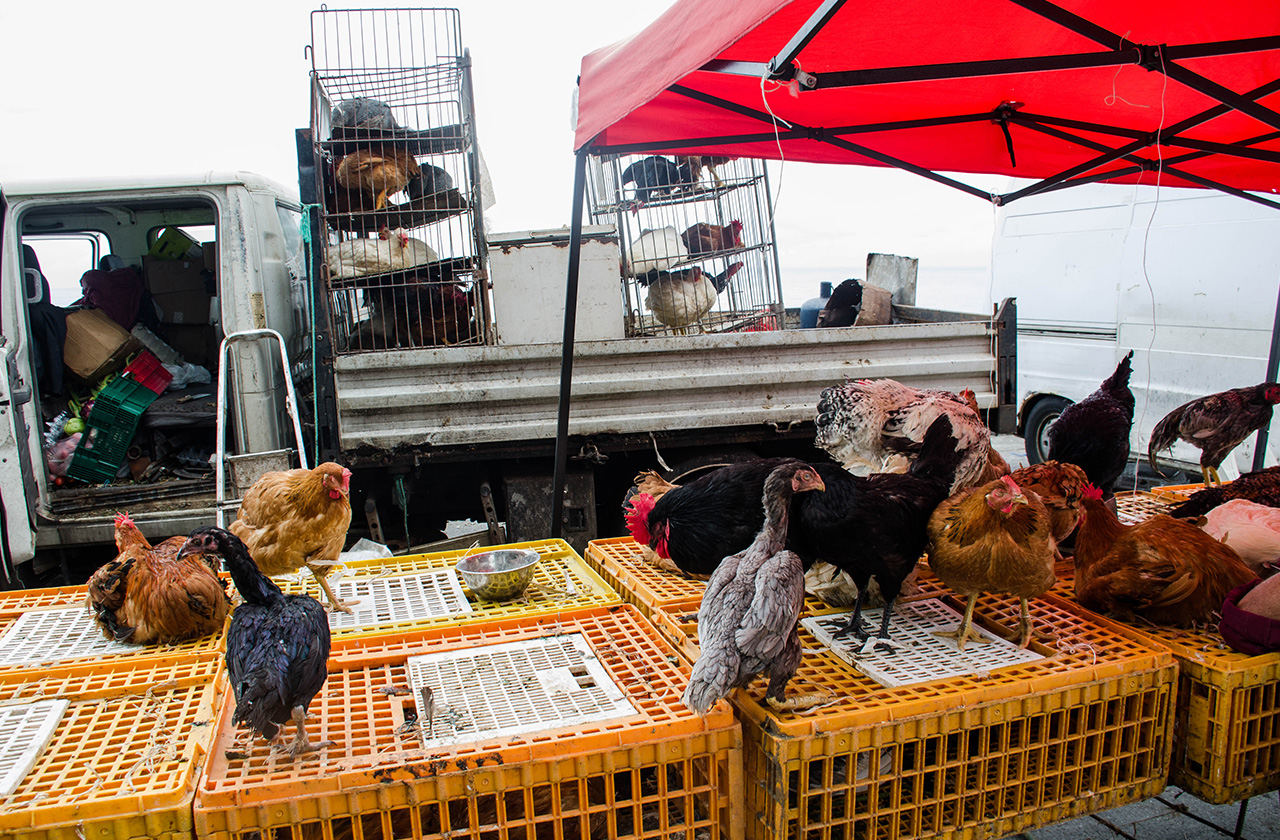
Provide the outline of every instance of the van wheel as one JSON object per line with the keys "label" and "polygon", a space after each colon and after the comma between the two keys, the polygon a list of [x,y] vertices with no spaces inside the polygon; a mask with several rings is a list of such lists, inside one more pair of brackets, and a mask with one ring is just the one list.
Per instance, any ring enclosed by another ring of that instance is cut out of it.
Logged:
{"label": "van wheel", "polygon": [[1058,397],[1045,397],[1036,402],[1027,416],[1023,437],[1029,464],[1033,465],[1041,463],[1048,459],[1049,444],[1048,431],[1064,410],[1073,403],[1064,398]]}

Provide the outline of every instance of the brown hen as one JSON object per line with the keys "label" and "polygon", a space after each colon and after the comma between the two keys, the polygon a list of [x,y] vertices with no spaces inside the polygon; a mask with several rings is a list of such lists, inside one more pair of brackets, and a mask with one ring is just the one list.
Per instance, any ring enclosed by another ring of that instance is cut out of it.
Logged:
{"label": "brown hen", "polygon": [[1060,543],[1075,530],[1081,515],[1084,491],[1089,482],[1084,470],[1076,465],[1049,460],[1037,465],[1020,468],[1012,473],[1012,477],[1019,486],[1035,493],[1044,504],[1049,514],[1051,533],[1055,543]]}
{"label": "brown hen", "polygon": [[688,251],[692,255],[716,253],[742,247],[741,233],[744,225],[738,220],[733,220],[727,225],[716,225],[700,222],[691,226],[681,234],[681,238]]}
{"label": "brown hen", "polygon": [[228,529],[245,543],[258,568],[268,576],[282,575],[306,566],[312,573],[333,608],[348,612],[352,611],[335,597],[326,579],[331,566],[336,564],[343,548],[351,518],[349,495],[350,471],[335,463],[328,462],[311,469],[267,472],[252,485],[242,501],[238,516]]}
{"label": "brown hen", "polygon": [[1256,577],[1232,549],[1205,533],[1192,522],[1158,514],[1138,524],[1126,527],[1102,501],[1100,490],[1089,485],[1083,499],[1084,512],[1076,538],[1074,558],[1076,599],[1086,608],[1128,621],[1139,617],[1158,624],[1186,627],[1210,621],[1232,589]]}
{"label": "brown hen", "polygon": [[115,539],[118,551],[117,557],[97,570],[87,582],[86,604],[106,639],[137,644],[168,644],[204,636],[221,630],[229,608],[225,587],[216,574],[216,565],[203,556],[176,557],[186,538],[178,536],[172,537],[153,547],[127,514],[117,514],[115,521]]}
{"label": "brown hen", "polygon": [[[371,199],[374,210],[383,209],[389,196],[406,189],[412,179],[421,175],[420,168],[413,156],[406,151],[389,146],[370,149],[360,149],[343,157],[336,167],[335,177],[340,193],[342,189],[358,192]],[[349,206],[362,208],[368,205],[364,198],[355,199],[349,196],[344,200]]]}
{"label": "brown hen", "polygon": [[979,595],[985,592],[1012,594],[1020,599],[1019,645],[1025,647],[1030,641],[1032,629],[1027,600],[1045,593],[1055,582],[1055,553],[1048,510],[1035,494],[1020,487],[1010,475],[960,492],[940,503],[928,522],[928,562],[934,573],[956,593],[967,598],[965,616],[956,631],[936,633],[941,636],[954,638],[960,650],[968,640],[987,642],[971,630],[973,608]]}

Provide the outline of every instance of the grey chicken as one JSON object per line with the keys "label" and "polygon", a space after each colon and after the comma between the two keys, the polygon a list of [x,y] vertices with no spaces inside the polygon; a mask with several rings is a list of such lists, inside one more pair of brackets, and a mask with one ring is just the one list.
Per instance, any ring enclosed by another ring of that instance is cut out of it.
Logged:
{"label": "grey chicken", "polygon": [[776,708],[796,708],[784,700],[786,686],[797,670],[802,653],[797,626],[804,598],[803,567],[799,555],[785,549],[791,500],[794,493],[826,489],[815,469],[801,461],[789,460],[776,467],[765,481],[762,499],[766,523],[748,548],[723,560],[711,576],[698,613],[699,656],[682,699],[685,705],[699,714],[705,714],[715,702],[727,696],[732,689],[749,684],[758,673],[770,677],[765,699]]}

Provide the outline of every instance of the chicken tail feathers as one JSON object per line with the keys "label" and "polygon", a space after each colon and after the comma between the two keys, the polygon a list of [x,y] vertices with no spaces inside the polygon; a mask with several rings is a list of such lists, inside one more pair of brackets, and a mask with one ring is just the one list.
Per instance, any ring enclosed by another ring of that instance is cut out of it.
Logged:
{"label": "chicken tail feathers", "polygon": [[1127,388],[1129,384],[1132,370],[1131,363],[1134,353],[1131,349],[1122,359],[1111,376],[1102,383],[1102,388],[1109,391],[1113,391],[1119,388]]}
{"label": "chicken tail feathers", "polygon": [[1159,468],[1157,461],[1156,453],[1170,448],[1177,438],[1176,430],[1181,422],[1183,406],[1173,410],[1158,422],[1152,431],[1148,446],[1148,458],[1149,464],[1153,470],[1162,475],[1165,475]]}
{"label": "chicken tail feathers", "polygon": [[282,675],[278,674],[273,675],[268,669],[258,669],[244,675],[240,683],[235,687],[236,705],[233,717],[233,723],[247,723],[253,731],[269,739],[274,737],[279,728],[272,718],[279,717],[282,709],[286,719],[290,710],[284,708],[287,694]]}
{"label": "chicken tail feathers", "polygon": [[648,526],[648,517],[657,502],[652,495],[645,493],[637,493],[630,499],[630,506],[625,515],[627,529],[634,540],[638,543],[644,545],[650,545],[652,538]]}
{"label": "chicken tail feathers", "polygon": [[688,685],[681,699],[684,705],[700,716],[705,716],[717,701],[727,696],[732,687],[729,667],[716,668],[710,664],[712,658],[703,656],[696,662]]}
{"label": "chicken tail feathers", "polygon": [[953,428],[949,415],[942,413],[931,423],[921,442],[917,458],[910,472],[918,477],[938,479],[950,486],[964,457],[964,453],[958,449],[958,442],[953,434]]}
{"label": "chicken tail feathers", "polygon": [[730,281],[745,265],[741,262],[734,262],[724,271],[711,277],[711,281],[715,288],[718,294],[724,291]]}

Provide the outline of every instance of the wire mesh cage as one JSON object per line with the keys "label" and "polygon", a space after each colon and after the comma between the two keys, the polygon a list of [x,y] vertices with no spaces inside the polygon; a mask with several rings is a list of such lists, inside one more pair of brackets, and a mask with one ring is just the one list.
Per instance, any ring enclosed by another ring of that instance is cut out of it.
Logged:
{"label": "wire mesh cage", "polygon": [[315,10],[312,14],[312,134],[326,236],[324,246],[328,311],[335,350],[340,353],[490,343],[491,335],[483,241],[479,150],[476,142],[469,55],[461,47],[460,16],[456,9]]}
{"label": "wire mesh cage", "polygon": [[622,284],[629,336],[644,336],[769,330],[785,328],[766,173],[762,160],[715,156],[622,155],[591,158],[589,199],[593,223],[615,223],[620,236]]}

